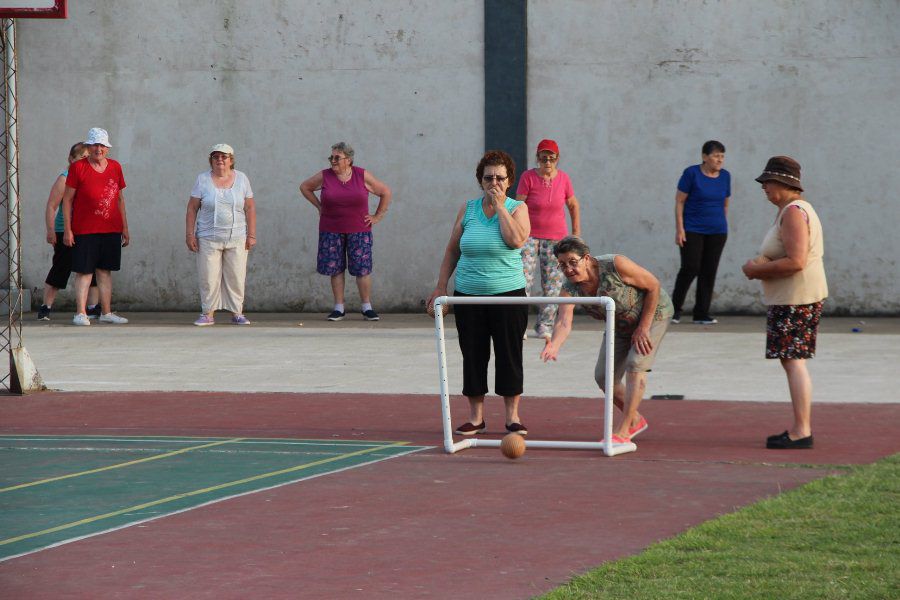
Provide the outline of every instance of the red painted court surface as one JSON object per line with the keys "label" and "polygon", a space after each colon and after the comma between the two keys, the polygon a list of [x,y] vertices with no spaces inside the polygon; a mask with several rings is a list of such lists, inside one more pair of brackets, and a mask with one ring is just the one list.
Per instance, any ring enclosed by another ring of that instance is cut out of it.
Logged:
{"label": "red painted court surface", "polygon": [[[179,393],[137,393],[52,393],[0,398],[0,434],[15,435],[185,436],[212,438],[283,438],[364,443],[389,440],[433,448],[229,499],[0,562],[0,598],[156,597],[161,598],[445,598],[458,597],[525,598],[540,594],[605,561],[626,556],[702,522],[836,471],[835,465],[868,463],[900,450],[897,432],[900,404],[814,406],[816,450],[780,452],[763,449],[764,436],[783,429],[789,415],[789,404],[649,400],[643,408],[651,427],[636,440],[638,452],[609,459],[594,451],[530,450],[519,461],[506,460],[497,449],[472,449],[450,456],[441,451],[440,404],[436,396]],[[601,426],[599,400],[566,398],[526,398],[521,411],[534,439],[597,440]],[[486,419],[492,435],[501,436],[503,421],[500,399],[488,399]],[[464,403],[454,398],[455,423],[465,417]],[[104,489],[97,489],[95,502],[102,502]]]}

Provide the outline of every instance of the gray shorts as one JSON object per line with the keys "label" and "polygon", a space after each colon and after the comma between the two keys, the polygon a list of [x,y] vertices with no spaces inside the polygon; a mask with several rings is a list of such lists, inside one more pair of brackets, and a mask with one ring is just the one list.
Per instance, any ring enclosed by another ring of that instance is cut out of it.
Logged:
{"label": "gray shorts", "polygon": [[[614,349],[614,385],[621,381],[625,372],[649,372],[651,369],[669,324],[669,319],[652,322],[650,330],[650,336],[653,347],[652,353],[645,355],[639,354],[631,342],[631,334],[620,335],[616,331]],[[605,346],[606,338],[605,333],[594,372],[595,381],[602,390],[606,390],[605,373],[606,363]]]}

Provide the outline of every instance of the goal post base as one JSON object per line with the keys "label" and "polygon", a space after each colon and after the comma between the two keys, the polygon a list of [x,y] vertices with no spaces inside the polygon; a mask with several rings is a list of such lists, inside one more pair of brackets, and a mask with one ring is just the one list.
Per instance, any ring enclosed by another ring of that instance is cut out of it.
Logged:
{"label": "goal post base", "polygon": [[[632,442],[606,444],[601,442],[558,441],[548,440],[526,440],[526,448],[544,448],[578,450],[600,450],[607,456],[613,456],[633,452],[637,450],[636,444]],[[466,439],[455,443],[447,449],[447,453],[454,453],[460,450],[471,448],[499,448],[502,440],[490,439],[475,439]]]}

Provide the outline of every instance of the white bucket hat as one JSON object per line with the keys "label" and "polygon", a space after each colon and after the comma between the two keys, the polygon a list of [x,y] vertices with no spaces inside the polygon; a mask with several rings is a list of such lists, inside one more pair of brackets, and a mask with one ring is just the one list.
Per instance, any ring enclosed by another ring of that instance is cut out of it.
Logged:
{"label": "white bucket hat", "polygon": [[84,143],[88,145],[100,144],[108,148],[111,148],[107,131],[101,128],[91,128],[88,133],[87,138]]}
{"label": "white bucket hat", "polygon": [[211,146],[210,154],[217,152],[219,152],[233,156],[234,156],[234,151],[232,147],[227,144],[222,143]]}

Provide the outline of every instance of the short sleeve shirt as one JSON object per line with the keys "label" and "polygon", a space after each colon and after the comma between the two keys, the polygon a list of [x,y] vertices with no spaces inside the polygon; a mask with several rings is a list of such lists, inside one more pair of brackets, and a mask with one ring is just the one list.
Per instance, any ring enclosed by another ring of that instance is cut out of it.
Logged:
{"label": "short sleeve shirt", "polygon": [[683,210],[683,218],[685,231],[702,234],[727,234],[728,229],[725,213],[725,200],[731,196],[730,173],[726,170],[722,169],[717,177],[713,178],[706,176],[702,171],[699,165],[694,165],[685,169],[678,183],[678,190],[688,195]]}
{"label": "short sleeve shirt", "polygon": [[66,181],[66,186],[75,190],[72,214],[72,232],[77,235],[100,233],[121,233],[123,229],[123,221],[119,208],[119,194],[126,186],[121,166],[117,161],[108,158],[106,167],[102,173],[95,170],[91,165],[88,159],[84,158],[71,164]]}
{"label": "short sleeve shirt", "polygon": [[566,219],[566,200],[574,196],[573,186],[569,177],[564,171],[558,170],[556,176],[548,182],[533,168],[525,172],[520,179],[516,194],[520,196],[526,196],[525,201],[528,207],[531,226],[531,237],[540,239],[559,240],[568,235],[569,231]]}
{"label": "short sleeve shirt", "polygon": [[197,238],[232,237],[241,237],[247,234],[245,206],[245,200],[253,198],[253,193],[248,177],[242,172],[236,170],[233,185],[229,188],[217,188],[213,183],[210,170],[199,174],[191,192],[191,197],[200,199],[201,203],[197,218],[196,231]]}

